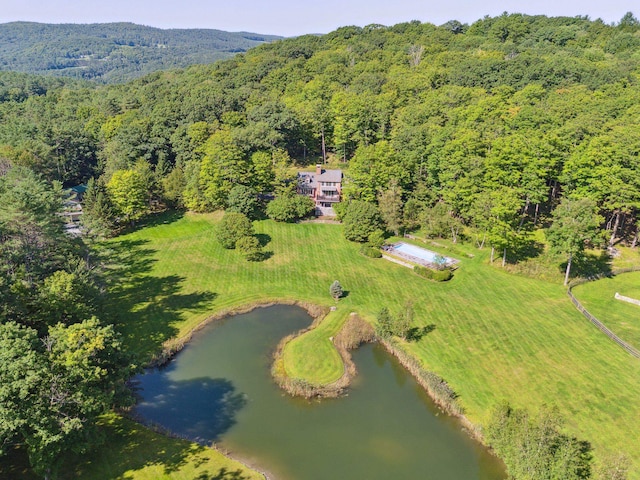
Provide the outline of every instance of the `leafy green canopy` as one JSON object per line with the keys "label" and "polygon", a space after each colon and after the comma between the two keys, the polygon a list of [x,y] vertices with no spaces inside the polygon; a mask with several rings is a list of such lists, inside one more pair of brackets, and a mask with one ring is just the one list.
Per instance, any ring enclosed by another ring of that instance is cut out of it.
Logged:
{"label": "leafy green canopy", "polygon": [[216,238],[225,249],[235,249],[238,241],[243,238],[253,236],[254,232],[253,224],[251,222],[244,214],[236,212],[226,212],[220,223],[216,229]]}
{"label": "leafy green canopy", "polygon": [[18,443],[24,445],[35,470],[49,478],[53,478],[66,452],[85,450],[99,439],[95,426],[97,417],[115,406],[128,404],[129,398],[125,384],[133,369],[129,359],[122,351],[119,336],[110,325],[103,325],[95,316],[101,300],[99,293],[100,271],[91,252],[80,241],[65,234],[62,227],[61,209],[64,197],[59,186],[52,187],[27,168],[15,167],[0,177],[0,454],[4,454]]}
{"label": "leafy green canopy", "polygon": [[588,443],[562,433],[563,420],[556,408],[544,407],[536,417],[523,410],[514,409],[503,403],[495,412],[491,423],[487,429],[487,437],[490,444],[505,462],[510,475],[514,478],[526,480],[549,479],[578,480],[591,478],[591,447]]}
{"label": "leafy green canopy", "polygon": [[[640,88],[634,72],[639,68],[637,19],[628,13],[618,25],[606,25],[596,19],[507,14],[466,25],[450,22],[440,27],[413,21],[389,27],[345,27],[323,36],[305,36],[267,44],[215,65],[192,67],[180,72],[159,73],[125,85],[100,88],[47,82],[28,77],[0,73],[0,165],[24,165],[69,186],[98,175],[107,184],[118,171],[135,170],[143,176],[143,191],[148,205],[181,205],[199,212],[228,207],[232,188],[239,185],[279,197],[292,192],[291,160],[305,164],[338,159],[345,163],[344,197],[378,204],[388,230],[398,232],[421,225],[421,213],[443,202],[449,209],[451,237],[456,241],[462,225],[470,226],[506,260],[515,260],[531,246],[531,229],[549,223],[550,214],[563,197],[591,197],[604,218],[611,242],[635,234],[624,226],[636,223],[639,181],[633,165],[639,151],[637,120]],[[141,202],[133,205],[114,188],[107,199],[119,210],[117,217],[126,222],[144,213]]]}
{"label": "leafy green canopy", "polygon": [[54,476],[62,460],[63,453],[70,451],[83,452],[99,438],[95,423],[99,415],[116,405],[126,405],[130,399],[123,387],[132,370],[126,356],[121,353],[118,337],[111,326],[104,327],[94,318],[67,327],[61,324],[49,328],[48,335],[41,339],[34,330],[12,322],[0,324],[0,446],[10,446],[15,442],[25,442],[33,469],[47,477]]}

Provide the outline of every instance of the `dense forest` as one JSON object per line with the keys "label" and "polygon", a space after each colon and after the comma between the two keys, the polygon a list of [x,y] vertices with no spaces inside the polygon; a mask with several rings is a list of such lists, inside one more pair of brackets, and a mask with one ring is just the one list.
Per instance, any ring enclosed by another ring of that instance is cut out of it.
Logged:
{"label": "dense forest", "polygon": [[[467,25],[452,21],[442,26],[413,22],[391,26],[344,27],[324,36],[311,35],[269,43],[215,64],[152,74],[125,84],[107,86],[12,72],[0,73],[0,363],[0,397],[0,437],[10,445],[17,440],[26,444],[37,471],[52,475],[62,450],[84,451],[97,415],[114,406],[128,404],[124,383],[135,363],[121,352],[117,333],[96,317],[107,280],[96,252],[81,240],[64,236],[60,218],[62,187],[88,182],[84,219],[87,236],[108,234],[158,208],[173,207],[204,211],[227,208],[240,197],[290,199],[295,169],[320,162],[344,168],[346,176],[341,216],[367,217],[394,233],[421,228],[427,235],[466,239],[494,249],[504,265],[514,265],[538,254],[540,234],[569,267],[588,245],[613,248],[619,242],[637,243],[640,202],[640,23],[630,12],[613,26],[584,17],[560,18],[506,14]],[[141,35],[135,40],[153,50],[170,41]],[[370,242],[381,233],[376,229],[356,239]]]}
{"label": "dense forest", "polygon": [[131,80],[159,70],[184,67],[195,64],[208,64],[231,56],[263,43],[276,40],[281,37],[243,32],[228,32],[210,29],[161,29],[128,23],[86,24],[44,24],[29,22],[0,23],[0,70],[71,77],[98,81],[102,83],[111,83]]}
{"label": "dense forest", "polygon": [[[46,177],[70,185],[96,178],[94,191],[103,190],[108,200],[107,184],[121,182],[123,172],[137,172],[124,182],[144,190],[135,206],[121,204],[132,192],[112,198],[118,219],[135,220],[154,202],[182,206],[198,211],[226,208],[231,187],[240,184],[261,192],[274,192],[288,183],[292,163],[339,162],[347,171],[345,198],[379,205],[390,231],[423,227],[435,235],[472,231],[479,246],[489,245],[502,255],[502,264],[515,262],[532,251],[532,231],[555,222],[557,229],[548,231],[558,250],[570,260],[590,240],[594,244],[636,241],[640,178],[638,174],[640,23],[630,12],[614,26],[580,17],[553,17],[507,14],[466,25],[453,21],[439,27],[414,21],[393,26],[344,27],[324,36],[305,36],[264,45],[217,64],[153,74],[127,84],[108,87],[87,87],[80,84],[59,85],[39,78],[9,74],[1,75],[0,150],[5,163],[28,166]],[[563,218],[581,209],[584,232],[595,222],[599,225],[595,234],[568,238]]]}

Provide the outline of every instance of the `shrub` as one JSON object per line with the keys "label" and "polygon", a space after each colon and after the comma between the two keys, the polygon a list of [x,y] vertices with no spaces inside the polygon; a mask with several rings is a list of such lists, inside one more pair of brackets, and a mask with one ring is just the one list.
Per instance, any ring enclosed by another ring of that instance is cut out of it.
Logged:
{"label": "shrub", "polygon": [[330,289],[330,293],[333,298],[337,301],[343,294],[344,293],[341,285],[339,281],[337,280],[336,280],[331,284]]}
{"label": "shrub", "polygon": [[429,279],[440,282],[447,281],[451,279],[453,275],[451,270],[447,269],[439,270],[434,270],[426,267],[418,266],[414,266],[414,272],[423,277]]}
{"label": "shrub", "polygon": [[363,245],[360,249],[360,253],[368,257],[373,258],[380,258],[382,257],[382,253],[379,248],[374,247],[369,245]]}
{"label": "shrub", "polygon": [[376,332],[380,337],[384,338],[388,338],[392,336],[394,330],[393,326],[394,320],[392,316],[387,307],[383,307],[380,311],[377,316],[377,323]]}
{"label": "shrub", "polygon": [[354,200],[349,203],[345,210],[342,220],[344,227],[344,235],[347,240],[364,243],[369,240],[369,236],[375,232],[382,229],[382,224],[378,210],[375,204],[362,201]]}
{"label": "shrub", "polygon": [[385,238],[384,233],[382,230],[377,230],[373,232],[368,236],[368,244],[372,247],[380,249],[383,246],[385,242]]}
{"label": "shrub", "polygon": [[399,337],[406,338],[414,318],[414,313],[413,304],[409,301],[405,303],[403,310],[396,315],[392,314],[387,307],[383,307],[377,315],[377,324],[376,331],[377,335],[384,339],[387,339],[394,335]]}
{"label": "shrub", "polygon": [[249,187],[242,185],[236,185],[231,190],[227,199],[228,205],[226,211],[241,213],[245,215],[250,219],[254,219],[258,217],[259,209],[260,205],[255,190]]}
{"label": "shrub", "polygon": [[589,443],[563,433],[564,420],[556,407],[543,407],[535,417],[527,411],[513,408],[507,404],[501,404],[495,411],[486,430],[486,437],[491,446],[505,463],[509,474],[513,478],[578,480],[591,478],[591,447]]}
{"label": "shrub", "polygon": [[235,212],[227,212],[222,219],[216,231],[218,241],[224,248],[231,249],[236,248],[237,241],[244,237],[251,237],[254,233],[253,226],[250,220],[243,214]]}
{"label": "shrub", "polygon": [[315,206],[311,198],[300,195],[282,196],[271,201],[267,206],[266,212],[270,219],[280,222],[293,222],[309,216],[314,212]]}
{"label": "shrub", "polygon": [[346,212],[346,211],[348,204],[345,202],[341,202],[334,204],[333,207],[332,207],[338,221],[342,221],[343,218]]}
{"label": "shrub", "polygon": [[240,252],[244,254],[246,259],[249,261],[259,261],[263,258],[264,254],[261,247],[259,240],[254,236],[246,236],[238,239],[236,243],[236,247]]}

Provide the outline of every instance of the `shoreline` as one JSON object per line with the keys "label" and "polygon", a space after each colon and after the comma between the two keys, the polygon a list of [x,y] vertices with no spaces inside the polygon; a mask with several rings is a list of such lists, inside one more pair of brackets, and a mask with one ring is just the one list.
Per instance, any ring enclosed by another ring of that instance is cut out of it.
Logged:
{"label": "shoreline", "polygon": [[214,442],[208,443],[198,439],[180,435],[156,423],[150,422],[146,422],[142,417],[135,415],[130,411],[118,412],[121,415],[132,421],[137,423],[150,430],[160,435],[179,440],[195,443],[203,448],[207,448],[215,451],[223,456],[236,462],[248,469],[260,474],[266,480],[275,480],[274,476],[260,467],[254,465],[246,459],[236,455],[232,451],[224,449],[219,446]]}
{"label": "shoreline", "polygon": [[319,317],[324,319],[329,307],[323,307],[307,302],[295,300],[281,299],[276,300],[265,300],[224,309],[204,319],[183,336],[165,341],[160,352],[152,356],[143,366],[144,369],[161,367],[165,365],[189,343],[197,332],[212,323],[226,318],[251,312],[256,309],[279,305],[288,305],[297,306],[303,309],[313,318],[314,324]]}
{"label": "shoreline", "polygon": [[[165,365],[186,346],[198,331],[216,321],[250,312],[256,309],[279,305],[297,306],[305,310],[313,319],[310,325],[281,339],[274,352],[271,374],[275,383],[289,395],[310,399],[335,398],[340,396],[351,384],[352,379],[357,375],[357,369],[349,351],[354,349],[363,343],[379,342],[388,353],[396,358],[402,366],[418,383],[438,407],[445,413],[457,419],[470,437],[485,447],[494,455],[493,451],[486,443],[480,426],[470,421],[457,401],[457,395],[443,378],[421,366],[418,360],[397,345],[397,341],[380,339],[374,334],[370,337],[357,338],[355,343],[346,345],[341,341],[336,341],[349,322],[353,320],[367,325],[373,333],[372,325],[353,311],[332,342],[344,363],[344,373],[337,381],[323,385],[315,385],[300,379],[293,379],[287,376],[283,366],[282,352],[287,343],[317,327],[330,311],[329,307],[325,307],[309,302],[287,299],[276,299],[256,302],[222,310],[206,318],[186,334],[181,337],[167,341],[159,354],[153,356],[144,368],[157,368]],[[233,452],[223,451],[214,444],[208,445],[193,439],[186,439],[215,450],[264,476],[265,480],[274,480],[268,473],[233,455]],[[148,425],[138,419],[128,416],[133,420],[161,434],[184,439],[158,426]]]}
{"label": "shoreline", "polygon": [[[271,372],[275,382],[290,395],[308,399],[317,398],[335,398],[343,394],[357,374],[357,369],[349,351],[357,348],[360,344],[372,341],[374,336],[373,331],[369,324],[359,317],[355,312],[351,313],[336,336],[331,338],[332,342],[343,362],[343,374],[336,381],[326,384],[313,384],[303,379],[292,378],[287,375],[283,363],[283,352],[286,345],[294,339],[312,330],[324,320],[328,311],[324,315],[316,317],[310,326],[285,337],[279,342],[273,355],[273,361]],[[364,333],[355,337],[351,342],[345,341],[343,332],[349,331],[351,326],[365,323],[371,328],[371,334]]]}

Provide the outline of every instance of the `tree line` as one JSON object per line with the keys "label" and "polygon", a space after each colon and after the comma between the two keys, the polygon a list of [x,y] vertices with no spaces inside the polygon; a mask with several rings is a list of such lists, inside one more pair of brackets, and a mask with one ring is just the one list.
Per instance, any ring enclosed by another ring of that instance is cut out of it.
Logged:
{"label": "tree line", "polygon": [[480,247],[488,246],[504,264],[526,256],[534,231],[543,229],[550,243],[567,261],[567,271],[588,243],[606,246],[621,241],[637,243],[640,196],[639,61],[640,25],[631,13],[612,26],[583,17],[549,17],[507,14],[466,25],[454,21],[438,26],[413,21],[393,26],[344,27],[324,36],[304,36],[264,45],[216,64],[155,73],[123,85],[101,86],[9,73],[0,73],[0,344],[0,446],[25,444],[37,471],[52,476],[63,451],[87,449],[97,415],[112,406],[128,404],[124,381],[134,368],[107,319],[97,319],[104,285],[101,270],[89,245],[63,235],[60,217],[62,186],[90,183],[84,202],[87,237],[104,235],[164,206],[203,211],[222,209],[237,213],[226,218],[242,227],[232,244],[250,258],[260,258],[260,244],[240,215],[251,217],[271,199],[269,215],[287,221],[307,213],[309,206],[295,200],[295,167],[327,162],[345,169],[344,202],[337,209],[349,239],[379,246],[383,229],[393,233],[420,228],[428,235],[449,237],[455,242],[464,234]]}
{"label": "tree line", "polygon": [[25,167],[14,167],[0,174],[0,455],[10,453],[19,445],[27,454],[34,470],[45,478],[55,478],[66,455],[71,452],[81,453],[100,442],[100,433],[96,425],[98,417],[113,408],[129,406],[133,398],[125,383],[136,370],[133,358],[123,350],[120,337],[108,318],[99,318],[104,306],[105,275],[96,253],[81,241],[65,234],[60,213],[65,198],[60,184],[51,185]]}
{"label": "tree line", "polygon": [[166,30],[124,22],[99,24],[47,24],[28,22],[0,23],[0,69],[3,70],[90,80],[101,83],[123,82],[160,70],[185,67],[194,64],[205,64],[229,57],[265,42],[277,40],[278,36],[241,32],[227,32],[210,29],[172,29]]}
{"label": "tree line", "polygon": [[[455,242],[463,230],[474,232],[479,246],[489,245],[503,264],[516,261],[531,244],[531,231],[552,224],[553,212],[562,200],[592,202],[591,221],[602,218],[588,238],[555,243],[569,262],[587,240],[612,246],[621,239],[636,245],[640,182],[636,166],[640,143],[637,112],[640,89],[637,82],[639,21],[629,12],[615,26],[583,17],[550,17],[507,14],[466,25],[453,21],[441,26],[412,22],[391,26],[344,27],[324,36],[304,36],[261,46],[221,63],[153,74],[127,84],[101,88],[79,84],[45,85],[34,77],[0,76],[7,85],[0,107],[0,156],[5,163],[26,166],[68,186],[94,177],[114,206],[114,218],[126,222],[145,214],[157,201],[198,211],[226,208],[232,186],[243,185],[260,194],[277,192],[293,182],[291,166],[319,162],[341,162],[347,173],[344,192],[347,202],[357,200],[377,205],[390,232],[424,227],[430,235],[447,235]],[[133,196],[116,188],[125,179],[143,192]],[[133,206],[118,201],[135,197]]]}

